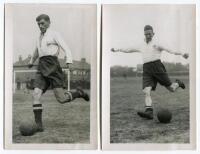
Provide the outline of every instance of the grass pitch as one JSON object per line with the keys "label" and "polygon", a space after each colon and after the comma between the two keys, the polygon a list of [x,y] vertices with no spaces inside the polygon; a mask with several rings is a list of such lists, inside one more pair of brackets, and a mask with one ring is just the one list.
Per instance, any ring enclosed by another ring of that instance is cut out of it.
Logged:
{"label": "grass pitch", "polygon": [[44,132],[39,132],[31,136],[22,136],[19,131],[19,126],[22,120],[30,120],[34,121],[33,113],[32,108],[32,91],[28,94],[26,94],[22,91],[17,91],[13,96],[13,143],[89,143],[90,135],[90,103],[83,100],[83,99],[79,98],[69,103],[63,104],[58,103],[55,98],[53,93],[50,89],[42,96],[41,101],[43,104],[43,116]]}
{"label": "grass pitch", "polygon": [[[183,80],[186,86],[186,90],[179,89],[174,93],[169,92],[166,88],[161,86],[158,84],[156,91],[152,93],[152,98],[154,110],[154,120],[147,120],[143,119],[137,115],[137,111],[144,110],[144,95],[142,91],[142,78],[111,78],[111,89],[110,120],[110,142],[113,143],[189,143],[189,85],[189,81],[188,77],[179,76],[179,79]],[[166,124],[159,123],[156,116],[157,111],[161,108],[165,108],[169,109],[172,113],[172,119],[170,123]],[[171,79],[174,81],[175,77]]]}

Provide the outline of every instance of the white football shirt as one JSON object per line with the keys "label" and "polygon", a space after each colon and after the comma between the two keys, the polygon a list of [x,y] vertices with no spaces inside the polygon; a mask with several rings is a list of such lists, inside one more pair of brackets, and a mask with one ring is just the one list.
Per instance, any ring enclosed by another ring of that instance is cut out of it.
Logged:
{"label": "white football shirt", "polygon": [[69,48],[64,41],[57,32],[53,31],[49,28],[48,28],[46,32],[42,35],[41,33],[37,40],[36,45],[36,46],[38,50],[39,57],[47,56],[51,55],[52,56],[58,56],[61,48],[65,53],[66,57],[66,63],[72,63],[72,57],[71,52]]}
{"label": "white football shirt", "polygon": [[143,63],[146,63],[158,60],[160,60],[162,51],[159,50],[155,47],[159,45],[157,41],[155,41],[157,40],[152,38],[152,40],[148,43],[146,43],[145,39],[144,42],[140,45],[140,49],[139,50],[141,51],[142,55]]}

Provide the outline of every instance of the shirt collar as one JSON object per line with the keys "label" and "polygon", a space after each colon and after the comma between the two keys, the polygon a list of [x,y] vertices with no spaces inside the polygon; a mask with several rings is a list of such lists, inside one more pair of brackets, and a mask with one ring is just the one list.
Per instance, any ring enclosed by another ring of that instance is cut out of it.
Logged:
{"label": "shirt collar", "polygon": [[46,31],[44,34],[42,33],[39,34],[44,36],[48,34],[50,30],[50,26],[49,29],[48,27]]}
{"label": "shirt collar", "polygon": [[145,45],[146,43],[147,45],[153,42],[154,40],[154,36],[151,41],[148,43],[146,42],[146,38],[144,38]]}

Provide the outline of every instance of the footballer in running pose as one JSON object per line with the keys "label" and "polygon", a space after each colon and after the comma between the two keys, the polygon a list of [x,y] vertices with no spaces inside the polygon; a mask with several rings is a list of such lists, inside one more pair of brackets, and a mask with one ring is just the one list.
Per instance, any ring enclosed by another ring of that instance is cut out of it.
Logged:
{"label": "footballer in running pose", "polygon": [[53,31],[50,27],[50,20],[49,16],[45,14],[40,14],[36,19],[36,21],[38,25],[41,32],[37,39],[37,41],[35,49],[32,57],[29,63],[29,67],[31,68],[38,57],[39,58],[38,71],[36,75],[35,84],[34,82],[33,103],[33,110],[38,132],[42,132],[44,130],[42,122],[42,104],[40,101],[40,99],[43,93],[50,87],[53,89],[56,98],[59,103],[63,104],[71,101],[75,99],[76,98],[82,98],[87,101],[89,101],[89,96],[82,89],[78,88],[74,92],[65,90],[63,87],[64,87],[64,75],[61,67],[58,60],[58,56],[61,49],[65,52],[66,60],[66,64],[69,69],[69,66],[72,62],[72,57],[70,49],[68,47],[62,38],[57,32]]}
{"label": "footballer in running pose", "polygon": [[152,26],[148,25],[147,24],[144,28],[144,32],[145,38],[142,46],[141,49],[116,49],[112,48],[111,50],[112,52],[116,52],[131,53],[138,52],[142,53],[143,63],[143,91],[145,95],[145,109],[144,111],[140,111],[137,113],[140,117],[148,119],[153,119],[153,112],[151,95],[151,91],[156,89],[157,83],[159,83],[163,86],[164,86],[171,92],[175,92],[179,87],[185,90],[185,86],[183,82],[178,79],[175,80],[175,82],[171,82],[164,66],[160,59],[161,58],[161,54],[164,50],[165,51],[171,54],[178,55],[180,55],[186,59],[190,56],[186,53],[182,54],[181,52],[175,52],[165,48],[164,47],[159,45],[154,38],[154,32]]}

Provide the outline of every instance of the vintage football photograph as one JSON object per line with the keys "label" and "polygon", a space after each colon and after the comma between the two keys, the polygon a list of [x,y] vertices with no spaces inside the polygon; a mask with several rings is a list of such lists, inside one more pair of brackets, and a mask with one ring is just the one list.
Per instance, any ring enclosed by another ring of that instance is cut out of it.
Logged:
{"label": "vintage football photograph", "polygon": [[[81,147],[81,144],[84,144],[91,148],[96,148],[96,101],[96,59],[96,43],[97,33],[96,26],[97,19],[96,5],[66,4],[5,4],[5,26],[7,26],[5,33],[5,52],[10,58],[5,57],[6,63],[12,63],[11,76],[9,81],[11,102],[6,99],[5,110],[6,114],[11,120],[5,120],[11,128],[7,130],[6,140],[16,145],[25,144],[76,144],[79,146],[69,147],[77,149],[86,148],[86,146]],[[9,69],[9,65],[4,69]]]}
{"label": "vintage football photograph", "polygon": [[101,76],[107,75],[107,81],[103,85],[103,90],[107,89],[109,97],[105,98],[107,105],[110,101],[110,107],[106,110],[110,117],[107,129],[109,137],[108,142],[113,145],[130,144],[163,144],[173,144],[175,148],[181,148],[176,144],[191,145],[194,141],[193,128],[195,127],[194,118],[193,118],[195,110],[195,101],[191,101],[195,94],[191,93],[194,89],[194,83],[195,69],[194,64],[196,45],[195,5],[156,4],[118,5],[103,5],[103,63],[109,64],[110,68],[103,67],[103,72],[107,71],[107,73]]}

